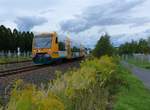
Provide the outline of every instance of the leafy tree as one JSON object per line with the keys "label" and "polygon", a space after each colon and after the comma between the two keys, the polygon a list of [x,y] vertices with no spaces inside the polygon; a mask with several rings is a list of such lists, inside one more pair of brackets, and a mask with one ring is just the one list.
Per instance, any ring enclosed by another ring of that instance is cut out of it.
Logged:
{"label": "leafy tree", "polygon": [[148,37],[148,44],[150,48],[150,37]]}
{"label": "leafy tree", "polygon": [[129,43],[130,42],[126,42],[125,44],[120,45],[119,50],[119,54],[131,54],[136,53],[149,54],[150,52],[150,37],[148,40],[142,39],[141,39],[137,42],[138,41],[133,41]]}
{"label": "leafy tree", "polygon": [[140,53],[144,53],[147,54],[149,50],[148,42],[146,40],[142,39],[139,41],[139,51]]}
{"label": "leafy tree", "polygon": [[0,28],[0,51],[8,52],[9,51],[16,51],[19,46],[22,52],[25,51],[31,51],[32,49],[32,42],[34,35],[31,31],[31,33],[29,32],[20,32],[15,29],[14,29],[12,33],[11,29],[4,27],[6,26],[1,25]]}
{"label": "leafy tree", "polygon": [[110,41],[110,36],[107,34],[103,35],[105,36],[101,36],[100,40],[98,41],[96,45],[94,50],[93,51],[93,55],[96,57],[100,57],[104,55],[109,55],[109,56],[113,55],[114,50],[112,45]]}

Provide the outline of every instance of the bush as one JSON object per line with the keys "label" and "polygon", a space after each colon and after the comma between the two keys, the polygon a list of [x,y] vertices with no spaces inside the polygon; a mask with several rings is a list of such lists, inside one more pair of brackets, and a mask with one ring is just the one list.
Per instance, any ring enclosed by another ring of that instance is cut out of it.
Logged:
{"label": "bush", "polygon": [[113,58],[106,56],[105,56],[100,59],[87,60],[81,63],[81,68],[67,72],[67,73],[61,76],[60,76],[60,72],[57,72],[58,76],[55,80],[51,81],[50,80],[49,87],[46,89],[36,89],[36,87],[32,85],[22,86],[15,86],[13,91],[12,92],[11,96],[10,101],[8,104],[7,110],[60,110],[105,110],[107,106],[110,92],[110,87],[113,88],[113,87],[118,84],[113,84],[111,83],[116,83],[115,75],[117,74],[117,66],[114,62]]}
{"label": "bush", "polygon": [[18,82],[15,86],[14,90],[12,91],[10,100],[8,104],[7,110],[64,110],[64,106],[59,97],[56,96],[56,95],[49,91],[44,90],[40,89],[42,90],[35,89],[37,88],[33,85],[27,85],[23,86],[23,88],[21,88],[22,86],[22,84],[18,84]]}
{"label": "bush", "polygon": [[92,52],[94,56],[99,58],[100,57],[106,55],[112,56],[114,53],[114,48],[112,44],[111,45],[110,36],[107,34],[106,34],[102,36],[101,37],[97,43],[93,51]]}

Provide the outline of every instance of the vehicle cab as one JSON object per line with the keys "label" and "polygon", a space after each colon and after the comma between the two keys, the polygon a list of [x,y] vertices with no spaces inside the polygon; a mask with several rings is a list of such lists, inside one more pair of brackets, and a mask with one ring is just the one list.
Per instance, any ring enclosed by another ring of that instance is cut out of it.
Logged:
{"label": "vehicle cab", "polygon": [[51,32],[53,33],[46,33],[35,35],[34,39],[33,40],[32,50],[33,62],[37,64],[47,64],[51,62],[51,58],[52,59],[59,57],[58,52],[58,42],[57,33],[55,32]]}

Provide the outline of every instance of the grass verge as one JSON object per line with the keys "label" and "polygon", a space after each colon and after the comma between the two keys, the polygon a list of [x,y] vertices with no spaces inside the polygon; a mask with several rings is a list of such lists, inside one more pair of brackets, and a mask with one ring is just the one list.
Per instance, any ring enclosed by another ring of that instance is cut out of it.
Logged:
{"label": "grass verge", "polygon": [[131,58],[126,61],[128,62],[142,68],[149,69],[150,69],[150,62],[147,61],[143,61],[136,59],[133,58],[132,60]]}
{"label": "grass verge", "polygon": [[143,84],[139,79],[138,81],[138,78],[133,75],[128,71],[124,69],[121,66],[120,70],[121,72],[120,76],[122,80],[123,79],[124,80],[124,84],[120,87],[118,94],[117,92],[117,96],[116,100],[117,100],[114,106],[114,110],[150,110],[150,90],[146,89]]}
{"label": "grass verge", "polygon": [[0,57],[0,64],[5,63],[18,62],[25,61],[32,60],[32,58],[28,56],[28,57],[21,56],[19,57]]}

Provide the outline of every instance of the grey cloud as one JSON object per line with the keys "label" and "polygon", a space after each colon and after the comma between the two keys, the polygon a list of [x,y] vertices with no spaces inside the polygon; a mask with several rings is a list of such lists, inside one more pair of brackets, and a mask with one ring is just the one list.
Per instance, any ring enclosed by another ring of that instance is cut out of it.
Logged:
{"label": "grey cloud", "polygon": [[150,19],[142,18],[131,17],[131,14],[130,16],[132,9],[133,9],[137,6],[143,3],[144,3],[145,0],[131,0],[133,1],[125,0],[113,0],[111,3],[103,5],[98,5],[87,8],[80,16],[79,14],[77,18],[75,15],[74,19],[67,20],[62,22],[60,25],[61,25],[61,29],[64,31],[77,32],[77,33],[91,28],[91,27],[98,26],[103,26],[114,25],[125,24],[140,25],[147,22],[150,22]]}
{"label": "grey cloud", "polygon": [[61,25],[61,29],[64,31],[75,32],[79,32],[84,30],[87,29],[87,25],[88,27],[87,22],[87,21],[83,19],[70,19],[70,20],[62,22]]}
{"label": "grey cloud", "polygon": [[29,31],[34,27],[36,26],[41,25],[47,22],[47,20],[45,18],[41,17],[27,16],[25,17],[20,17],[15,20],[15,24],[16,23],[19,30],[22,31]]}
{"label": "grey cloud", "polygon": [[50,8],[40,11],[40,14],[43,14],[41,15],[45,14],[55,11],[55,9],[53,8]]}
{"label": "grey cloud", "polygon": [[141,39],[141,38],[146,39],[150,36],[150,30],[145,30],[145,31],[137,33],[131,34],[124,34],[113,36],[112,36],[111,40],[115,46],[119,46],[119,45],[124,43],[127,42],[131,42],[133,40],[137,41]]}
{"label": "grey cloud", "polygon": [[135,18],[129,21],[132,22],[137,22],[130,26],[132,27],[130,28],[135,27],[136,27],[144,25],[147,23],[150,23],[150,19],[148,18],[140,17],[142,18]]}
{"label": "grey cloud", "polygon": [[150,29],[147,30],[145,30],[144,33],[148,33],[150,37]]}

